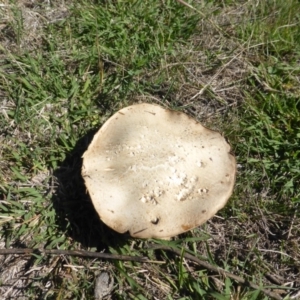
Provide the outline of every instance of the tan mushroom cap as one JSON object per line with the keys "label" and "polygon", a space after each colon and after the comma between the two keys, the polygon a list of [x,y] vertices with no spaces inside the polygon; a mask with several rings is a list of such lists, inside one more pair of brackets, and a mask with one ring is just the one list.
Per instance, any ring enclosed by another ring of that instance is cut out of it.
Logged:
{"label": "tan mushroom cap", "polygon": [[159,106],[144,103],[130,106],[120,110],[109,119],[96,134],[88,149],[83,156],[83,163],[82,174],[94,206],[102,221],[119,233],[129,232],[131,236],[142,238],[168,238],[182,233],[200,225],[217,213],[226,203],[232,192],[235,180],[236,166],[235,158],[230,154],[230,147],[220,133],[207,129],[184,113],[168,110]]}

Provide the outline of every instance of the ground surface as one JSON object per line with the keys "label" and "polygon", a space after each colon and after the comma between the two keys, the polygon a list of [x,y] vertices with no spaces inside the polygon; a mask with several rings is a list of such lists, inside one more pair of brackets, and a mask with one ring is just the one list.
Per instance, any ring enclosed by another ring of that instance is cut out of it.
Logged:
{"label": "ground surface", "polygon": [[[39,251],[32,256],[10,254],[0,256],[0,299],[94,299],[94,287],[99,285],[99,274],[104,271],[114,280],[113,288],[104,296],[108,299],[263,299],[276,298],[295,299],[300,286],[300,216],[299,207],[300,149],[300,2],[295,0],[263,1],[150,1],[81,1],[2,0],[0,6],[0,249],[25,248],[98,251],[107,253],[148,257],[153,263],[144,263],[102,260],[66,255],[45,255]],[[237,179],[234,193],[226,207],[207,223],[170,241],[148,240],[136,240],[117,234],[101,223],[86,192],[80,172],[82,162],[81,157],[98,128],[119,108],[138,102],[149,102],[185,112],[210,128],[220,131],[232,146],[238,165]],[[197,258],[228,271],[261,287],[262,291],[198,264]],[[266,289],[277,295],[266,295]]]}

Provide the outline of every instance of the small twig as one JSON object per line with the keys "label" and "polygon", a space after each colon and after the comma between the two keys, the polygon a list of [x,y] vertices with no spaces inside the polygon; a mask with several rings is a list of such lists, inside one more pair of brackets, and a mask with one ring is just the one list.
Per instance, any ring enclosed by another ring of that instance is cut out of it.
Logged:
{"label": "small twig", "polygon": [[279,285],[279,286],[284,284],[284,281],[276,275],[271,274],[269,273],[265,273],[264,275],[266,279],[267,279],[272,283],[278,285]]}
{"label": "small twig", "polygon": [[224,270],[224,269],[217,267],[216,267],[205,261],[203,261],[196,257],[188,253],[183,253],[183,256],[181,251],[168,246],[158,245],[153,245],[148,248],[148,249],[169,251],[174,253],[177,255],[182,256],[187,259],[188,259],[209,270],[222,275],[226,277],[230,278],[243,285],[248,286],[256,290],[260,290],[262,292],[266,295],[274,299],[278,300],[282,300],[282,297],[276,293],[273,292],[269,290],[265,289],[258,285],[241,277]]}
{"label": "small twig", "polygon": [[182,0],[177,0],[178,2],[187,7],[197,12],[198,13],[212,25],[218,32],[222,32],[223,34],[223,30],[216,24],[209,19],[207,19],[207,16],[201,11],[192,6],[186,2]]}
{"label": "small twig", "polygon": [[103,259],[110,260],[131,261],[149,263],[158,263],[160,264],[165,262],[161,261],[154,261],[150,260],[146,257],[131,256],[127,255],[122,255],[106,253],[93,252],[89,251],[79,250],[74,250],[44,249],[40,249],[20,248],[15,248],[11,249],[0,249],[0,255],[17,254],[22,255],[20,254],[27,255],[32,255],[36,254],[37,255],[41,254],[48,255],[62,255],[77,256]]}
{"label": "small twig", "polygon": [[200,91],[195,94],[195,95],[190,98],[190,101],[194,100],[194,99],[200,95],[202,95],[212,83],[227,67],[235,60],[241,55],[244,50],[243,48],[239,53],[232,58],[219,69],[213,76],[209,81],[209,82],[202,87]]}
{"label": "small twig", "polygon": [[294,224],[295,219],[298,212],[298,204],[296,204],[296,206],[293,217],[290,224],[288,232],[287,237],[286,239],[288,240],[290,238],[291,234],[292,228]]}
{"label": "small twig", "polygon": [[280,255],[289,257],[290,258],[294,261],[298,263],[300,261],[298,260],[292,256],[284,252],[280,251],[272,250],[257,248],[259,251],[264,252],[268,252],[280,254]]}

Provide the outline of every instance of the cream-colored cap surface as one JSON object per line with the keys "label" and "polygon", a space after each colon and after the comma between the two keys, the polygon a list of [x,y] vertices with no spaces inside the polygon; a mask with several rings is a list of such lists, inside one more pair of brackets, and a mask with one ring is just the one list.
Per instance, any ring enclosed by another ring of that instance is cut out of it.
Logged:
{"label": "cream-colored cap surface", "polygon": [[112,116],[95,135],[88,149],[83,156],[83,162],[82,175],[94,206],[102,221],[117,232],[122,233],[129,232],[131,236],[142,238],[167,238],[177,235],[200,225],[210,218],[225,205],[232,192],[235,180],[236,166],[235,158],[230,154],[230,147],[220,133],[205,128],[198,122],[183,113],[165,109],[159,106],[144,103],[123,108]]}

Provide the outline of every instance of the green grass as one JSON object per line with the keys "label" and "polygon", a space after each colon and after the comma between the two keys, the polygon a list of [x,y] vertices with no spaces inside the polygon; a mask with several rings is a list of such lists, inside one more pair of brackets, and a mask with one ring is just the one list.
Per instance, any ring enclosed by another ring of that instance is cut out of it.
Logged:
{"label": "green grass", "polygon": [[[294,282],[295,287],[299,286],[300,260],[300,217],[299,213],[300,155],[300,4],[297,0],[256,2],[236,1],[189,1],[195,10],[175,1],[69,1],[65,6],[58,1],[27,6],[21,1],[4,1],[5,6],[0,6],[0,17],[4,20],[0,40],[0,248],[84,249],[127,255],[146,256],[153,260],[164,260],[165,264],[145,264],[117,261],[112,262],[73,257],[47,257],[39,255],[29,258],[0,257],[0,295],[5,293],[9,284],[27,285],[25,290],[12,289],[11,293],[31,299],[93,299],[95,278],[101,270],[108,270],[114,277],[113,299],[225,299],[269,299],[263,293],[207,270],[183,256],[188,253],[251,281],[262,287],[275,286],[264,274],[279,275],[281,283]],[[98,128],[118,109],[137,102],[149,102],[185,112],[209,127],[221,131],[229,141],[239,164],[235,191],[228,204],[215,218],[203,225],[170,241],[136,240],[117,234],[100,222],[87,195],[80,172],[81,157]],[[147,247],[160,244],[170,246],[179,251],[180,255],[163,250],[152,250]]]}

